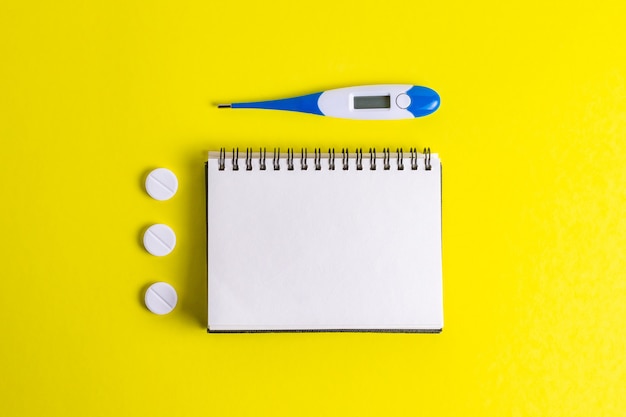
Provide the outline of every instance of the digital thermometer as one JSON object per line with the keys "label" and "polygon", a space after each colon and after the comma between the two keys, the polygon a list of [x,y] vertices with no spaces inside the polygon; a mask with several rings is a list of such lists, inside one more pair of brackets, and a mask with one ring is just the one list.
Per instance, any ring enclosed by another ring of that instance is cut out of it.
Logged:
{"label": "digital thermometer", "polygon": [[440,104],[440,98],[437,92],[427,87],[399,84],[357,86],[330,90],[302,96],[267,101],[220,104],[217,108],[250,109],[263,109],[293,111],[349,119],[376,120],[409,119],[428,115],[436,111]]}

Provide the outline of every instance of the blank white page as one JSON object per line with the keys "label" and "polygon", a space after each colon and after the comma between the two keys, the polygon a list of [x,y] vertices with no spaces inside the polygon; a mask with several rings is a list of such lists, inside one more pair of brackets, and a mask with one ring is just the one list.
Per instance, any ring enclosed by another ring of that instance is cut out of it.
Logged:
{"label": "blank white page", "polygon": [[220,171],[217,156],[211,152],[207,166],[208,254],[208,331],[415,331],[438,332],[443,327],[441,212],[441,167],[437,154],[431,156],[432,170],[425,170],[423,154],[418,156],[418,170],[412,170],[408,156],[404,160],[404,170],[397,170],[396,158],[392,158],[390,170],[384,170],[382,157],[377,160],[377,170],[370,170],[369,157],[363,157],[363,170],[356,170],[355,160],[351,157],[348,170],[343,170],[341,157],[337,158],[335,171],[328,168],[328,156],[322,157],[322,170],[314,170],[313,158],[309,157],[307,170],[302,170],[299,157],[294,160],[294,170],[288,171],[286,158],[280,159],[280,171],[273,170],[271,155],[267,160],[267,170],[260,170],[258,157],[252,160],[252,171],[246,171],[245,158],[238,159],[239,170],[234,172],[230,152],[226,158],[224,170]]}

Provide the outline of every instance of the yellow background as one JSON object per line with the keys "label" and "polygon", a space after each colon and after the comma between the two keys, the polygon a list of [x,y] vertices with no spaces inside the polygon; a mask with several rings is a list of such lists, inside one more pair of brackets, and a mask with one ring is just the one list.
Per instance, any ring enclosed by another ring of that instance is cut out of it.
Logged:
{"label": "yellow background", "polygon": [[[302,415],[407,416],[623,416],[626,412],[626,257],[626,52],[625,6],[619,1],[578,1],[552,5],[544,1],[317,1],[216,1],[138,2],[134,1],[50,2],[3,1],[0,5],[0,223],[0,316],[0,414],[4,416],[297,416]],[[206,335],[206,306],[203,163],[208,149],[257,146],[430,147],[441,156],[444,165],[443,210],[445,325],[441,335],[367,334],[302,334]],[[378,83],[408,83],[430,86],[442,94],[442,108],[429,118],[403,121],[353,121],[279,112],[217,110],[212,103],[281,97],[345,86]],[[155,221],[171,225],[178,234],[178,245],[170,257],[152,258],[140,245],[141,230]],[[180,192],[168,202],[149,199],[141,184],[148,170],[164,165],[179,174]],[[141,301],[146,285],[163,280],[175,285],[180,303],[171,315],[160,317],[147,312]]]}

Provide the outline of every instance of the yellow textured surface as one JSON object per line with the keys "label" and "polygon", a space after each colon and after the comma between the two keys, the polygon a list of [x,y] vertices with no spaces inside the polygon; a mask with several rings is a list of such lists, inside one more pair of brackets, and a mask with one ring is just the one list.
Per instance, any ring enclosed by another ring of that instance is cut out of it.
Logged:
{"label": "yellow textured surface", "polygon": [[[290,1],[254,2],[244,0],[179,2],[3,2],[0,6],[1,269],[0,312],[0,414],[4,416],[296,416],[300,415],[551,416],[622,416],[626,414],[626,209],[626,8],[621,1],[568,2],[553,6],[543,1],[506,2],[326,1],[303,3]],[[444,263],[445,329],[441,335],[365,334],[300,334],[206,335],[203,162],[208,148],[259,146],[430,147],[441,156],[444,166]],[[281,97],[345,86],[378,83],[410,83],[434,87],[442,96],[442,107],[431,117],[405,121],[358,122],[279,112],[217,110],[212,103]],[[139,242],[143,227],[161,221],[175,228],[180,242],[172,255],[159,259],[146,254]],[[179,291],[180,305],[167,317],[152,316],[140,301],[147,284],[162,280],[172,283]],[[166,166],[178,174],[181,188],[173,200],[158,203],[146,195],[141,182],[149,169]]]}

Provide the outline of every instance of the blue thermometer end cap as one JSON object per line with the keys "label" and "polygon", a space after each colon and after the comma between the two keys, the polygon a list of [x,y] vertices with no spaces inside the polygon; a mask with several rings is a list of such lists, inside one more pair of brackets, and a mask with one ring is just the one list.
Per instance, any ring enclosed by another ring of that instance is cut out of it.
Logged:
{"label": "blue thermometer end cap", "polygon": [[440,97],[437,92],[427,87],[418,86],[414,86],[405,93],[410,97],[410,104],[406,109],[416,117],[420,117],[429,115],[435,112],[440,107]]}

